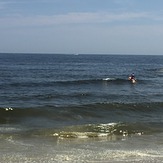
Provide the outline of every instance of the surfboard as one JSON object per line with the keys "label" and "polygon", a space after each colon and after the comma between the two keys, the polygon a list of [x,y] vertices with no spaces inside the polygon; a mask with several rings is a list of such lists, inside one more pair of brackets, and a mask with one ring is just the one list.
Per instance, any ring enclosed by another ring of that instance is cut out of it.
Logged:
{"label": "surfboard", "polygon": [[131,77],[130,77],[127,79],[131,81],[131,83],[136,83],[136,79],[131,79]]}
{"label": "surfboard", "polygon": [[134,79],[131,80],[132,83],[136,83],[136,80]]}

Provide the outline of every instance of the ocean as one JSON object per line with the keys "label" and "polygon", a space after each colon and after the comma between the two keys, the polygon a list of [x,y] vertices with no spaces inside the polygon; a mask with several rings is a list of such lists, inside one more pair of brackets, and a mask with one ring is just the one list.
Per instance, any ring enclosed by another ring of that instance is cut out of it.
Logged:
{"label": "ocean", "polygon": [[[80,162],[97,163],[120,163],[125,162],[138,163],[158,163],[163,162],[163,56],[151,55],[90,55],[39,54],[5,54],[1,53],[0,56],[0,162],[5,163],[20,163],[24,162],[29,163],[53,163],[58,162],[75,163]],[[135,74],[137,82],[133,84],[127,79],[131,73]]]}

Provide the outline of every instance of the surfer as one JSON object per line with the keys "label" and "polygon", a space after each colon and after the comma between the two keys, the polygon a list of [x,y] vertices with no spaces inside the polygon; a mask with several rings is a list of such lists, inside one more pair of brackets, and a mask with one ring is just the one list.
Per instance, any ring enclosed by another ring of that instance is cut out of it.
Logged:
{"label": "surfer", "polygon": [[136,82],[135,75],[133,72],[129,77],[129,80],[133,83],[135,83]]}
{"label": "surfer", "polygon": [[130,77],[131,77],[131,81],[133,79],[135,79],[135,74],[133,72]]}

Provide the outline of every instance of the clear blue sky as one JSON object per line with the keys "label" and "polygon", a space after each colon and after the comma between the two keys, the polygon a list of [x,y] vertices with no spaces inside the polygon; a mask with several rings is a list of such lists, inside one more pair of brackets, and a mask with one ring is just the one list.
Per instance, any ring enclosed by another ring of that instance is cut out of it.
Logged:
{"label": "clear blue sky", "polygon": [[118,54],[163,54],[163,0],[0,0],[0,52],[4,52],[45,53],[83,53]]}

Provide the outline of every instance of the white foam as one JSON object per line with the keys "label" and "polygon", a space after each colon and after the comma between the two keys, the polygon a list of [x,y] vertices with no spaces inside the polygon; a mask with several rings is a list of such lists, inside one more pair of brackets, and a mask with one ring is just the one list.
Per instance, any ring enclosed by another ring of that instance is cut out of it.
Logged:
{"label": "white foam", "polygon": [[117,80],[114,78],[105,78],[102,80],[108,81]]}
{"label": "white foam", "polygon": [[9,127],[5,126],[4,127],[0,127],[0,132],[4,133],[11,132],[16,132],[21,130],[21,129],[13,127]]}
{"label": "white foam", "polygon": [[[35,141],[37,139],[32,139],[28,138],[28,143],[34,146],[27,146],[23,140],[20,141],[20,139],[16,140],[11,137],[10,136],[9,143],[6,147],[4,143],[4,148],[2,149],[0,154],[1,162],[6,162],[6,160],[13,163],[20,162],[30,162],[28,163],[37,162],[44,162],[48,163],[57,162],[61,163],[62,162],[72,163],[81,162],[106,162],[110,163],[123,162],[136,162],[147,163],[152,162],[159,163],[163,161],[163,148],[162,144],[153,146],[154,145],[152,141],[153,139],[148,140],[152,136],[147,136],[147,144],[143,144],[144,139],[131,138],[124,141],[120,141],[108,142],[108,139],[103,139],[99,141],[80,141],[77,138],[76,141],[58,141],[56,145],[52,138],[48,141],[42,141],[42,139]],[[84,133],[76,132],[79,136],[83,136],[92,133]],[[101,133],[99,136],[103,136]],[[162,137],[159,138],[162,140]]]}
{"label": "white foam", "polygon": [[10,108],[5,108],[5,111],[13,111],[13,108],[9,107]]}

